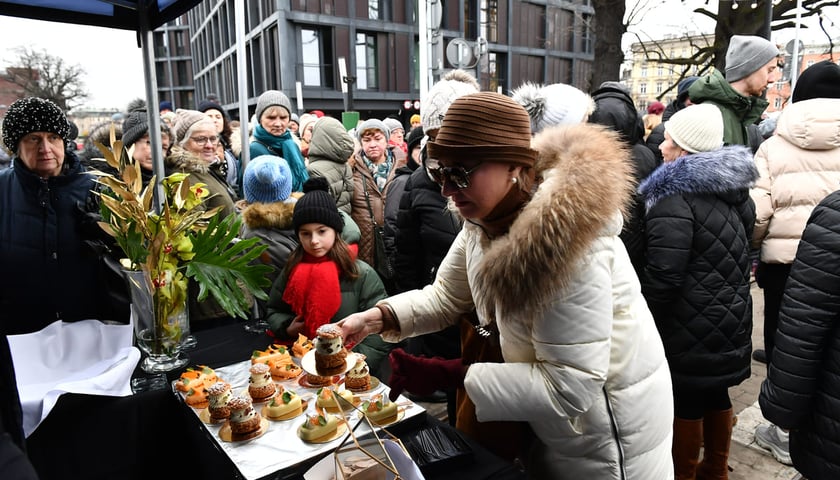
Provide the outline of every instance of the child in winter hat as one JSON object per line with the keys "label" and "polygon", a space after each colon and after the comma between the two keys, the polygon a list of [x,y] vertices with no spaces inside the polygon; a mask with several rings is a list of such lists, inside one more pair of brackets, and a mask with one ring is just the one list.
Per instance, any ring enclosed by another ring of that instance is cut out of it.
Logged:
{"label": "child in winter hat", "polygon": [[439,81],[430,88],[425,98],[421,99],[420,117],[424,133],[428,135],[437,131],[440,127],[444,116],[450,104],[456,99],[467,94],[476,93],[480,90],[480,86],[474,77],[464,70],[454,70],[449,72]]}
{"label": "child in winter hat", "polygon": [[344,220],[339,212],[334,199],[330,194],[328,181],[323,177],[314,177],[306,181],[303,188],[304,195],[298,199],[295,205],[293,216],[293,224],[296,234],[302,225],[313,223],[322,224],[334,229],[338,233],[342,233],[344,226]]}
{"label": "child in winter hat", "polygon": [[566,84],[558,83],[547,85],[540,85],[532,83],[526,83],[514,90],[511,95],[514,100],[525,108],[531,120],[531,131],[535,135],[547,127],[559,125],[578,124],[586,121],[595,109],[595,103],[589,95],[574,87]]}
{"label": "child in winter hat", "polygon": [[734,35],[730,40],[729,46],[726,55],[726,62],[725,77],[727,81],[731,83],[741,79],[750,75],[758,70],[780,54],[777,47],[771,42],[759,36],[743,35]]}
{"label": "child in winter hat", "polygon": [[288,200],[291,194],[292,184],[292,175],[287,162],[283,158],[270,155],[262,155],[250,161],[247,165],[243,177],[244,197],[249,204],[282,202]]}
{"label": "child in winter hat", "polygon": [[677,112],[664,124],[665,131],[676,145],[690,153],[694,153],[717,150],[723,146],[724,129],[722,116],[717,106],[707,103],[692,105]]}
{"label": "child in winter hat", "polygon": [[3,142],[10,152],[17,153],[20,140],[26,135],[33,132],[48,132],[58,134],[67,144],[69,140],[70,126],[64,113],[56,104],[49,100],[36,97],[28,97],[16,101],[10,105],[3,120],[2,129]]}

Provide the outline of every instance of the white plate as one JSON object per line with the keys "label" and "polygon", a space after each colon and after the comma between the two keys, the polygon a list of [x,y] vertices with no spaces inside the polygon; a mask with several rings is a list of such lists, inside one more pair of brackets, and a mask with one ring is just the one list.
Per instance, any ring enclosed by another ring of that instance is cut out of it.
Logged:
{"label": "white plate", "polygon": [[[305,372],[315,375],[322,376],[332,376],[330,375],[323,375],[316,370],[315,351],[311,349],[301,360],[301,366]],[[331,375],[340,375],[348,372],[356,363],[358,354],[353,352],[348,352],[348,353],[345,359],[345,368],[340,372]]]}

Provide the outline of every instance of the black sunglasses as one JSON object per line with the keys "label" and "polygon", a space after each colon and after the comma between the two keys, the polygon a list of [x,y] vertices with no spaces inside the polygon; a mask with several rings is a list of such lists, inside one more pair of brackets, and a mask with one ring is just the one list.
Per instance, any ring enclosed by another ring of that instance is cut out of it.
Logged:
{"label": "black sunglasses", "polygon": [[463,166],[451,167],[439,167],[435,168],[427,166],[426,170],[431,179],[442,187],[447,180],[454,184],[460,189],[464,189],[470,187],[470,182],[469,178],[470,174],[480,167],[482,164],[480,163],[469,170],[466,170]]}

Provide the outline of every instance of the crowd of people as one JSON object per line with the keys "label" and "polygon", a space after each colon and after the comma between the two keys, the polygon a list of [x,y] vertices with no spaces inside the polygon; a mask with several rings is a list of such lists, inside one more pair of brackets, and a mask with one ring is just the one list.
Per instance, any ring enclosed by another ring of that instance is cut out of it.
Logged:
{"label": "crowd of people", "polygon": [[[88,141],[108,144],[113,130],[149,184],[154,173],[149,115],[160,115],[164,174],[185,173],[211,191],[205,208],[242,217],[241,238],[257,238],[268,247],[258,261],[273,267],[266,300],[255,300],[253,316],[266,319],[274,342],[289,343],[327,323],[338,323],[349,346],[365,355],[374,375],[388,380],[391,395],[447,402],[450,422],[500,456],[520,463],[529,478],[726,479],[734,413],[728,389],[750,377],[751,357],[769,364],[759,403],[769,422],[756,430],[755,441],[811,479],[840,478],[840,437],[835,426],[840,374],[837,274],[840,143],[840,66],[827,60],[806,69],[770,133],[757,129],[767,105],[761,94],[777,80],[778,48],[760,37],[736,35],[731,39],[724,70],[680,80],[675,101],[638,107],[624,84],[608,81],[587,93],[566,84],[524,84],[507,95],[482,91],[474,77],[462,70],[451,71],[431,88],[407,127],[398,116],[365,119],[350,129],[322,111],[296,112],[283,91],[263,91],[248,124],[249,145],[241,145],[240,127],[214,97],[191,109],[131,102],[122,122],[90,133]],[[0,176],[0,321],[6,358],[6,335],[35,332],[57,320],[97,319],[128,322],[128,301],[102,264],[102,256],[120,256],[119,246],[102,238],[92,169],[108,170],[94,147],[77,151],[66,114],[48,100],[31,97],[13,102],[3,122],[3,142],[12,154],[11,167]],[[25,452],[11,363],[4,360],[2,441]],[[191,291],[191,329],[238,321],[212,301],[199,302]],[[752,271],[765,299],[764,349],[752,349]],[[240,162],[245,147],[251,161]]]}

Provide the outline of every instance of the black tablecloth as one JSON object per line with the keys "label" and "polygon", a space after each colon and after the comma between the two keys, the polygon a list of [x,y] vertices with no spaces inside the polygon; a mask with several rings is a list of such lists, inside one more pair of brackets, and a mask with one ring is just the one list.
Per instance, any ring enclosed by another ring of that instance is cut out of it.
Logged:
{"label": "black tablecloth", "polygon": [[[63,394],[51,412],[27,440],[28,453],[42,480],[59,479],[167,479],[171,478],[234,479],[242,477],[235,465],[210,437],[198,418],[170,389],[140,393],[126,397],[111,397],[75,394]],[[249,358],[252,350],[265,348],[272,340],[267,336],[245,332],[239,323],[197,333],[198,346],[189,353],[190,365],[206,365],[217,368]],[[505,479],[520,479],[525,478],[515,466],[489,452],[470,439],[466,439],[473,450],[473,461],[465,464],[454,465],[444,471],[424,472],[428,480]],[[404,440],[420,429],[431,425],[448,429],[452,428],[429,415],[422,415],[388,429]],[[315,458],[298,466],[285,469],[265,479],[296,480],[319,458]],[[171,372],[168,376],[171,381],[181,372]]]}

